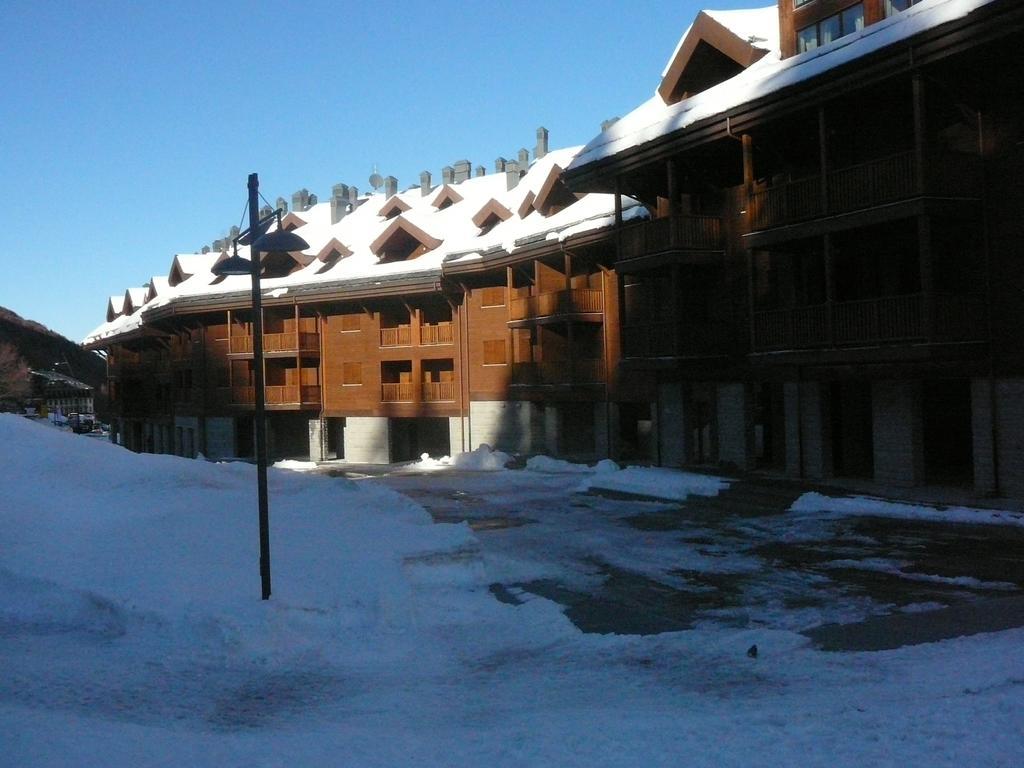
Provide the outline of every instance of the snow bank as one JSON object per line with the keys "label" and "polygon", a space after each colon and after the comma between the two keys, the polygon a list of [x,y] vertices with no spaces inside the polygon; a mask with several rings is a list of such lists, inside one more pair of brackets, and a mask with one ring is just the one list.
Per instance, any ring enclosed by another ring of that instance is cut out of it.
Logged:
{"label": "snow bank", "polygon": [[450,459],[449,465],[454,468],[465,470],[480,471],[494,471],[504,469],[511,460],[511,456],[503,452],[494,450],[488,444],[482,444],[472,452],[458,454]]}
{"label": "snow bank", "polygon": [[1004,525],[1024,527],[1024,514],[1007,511],[971,508],[958,506],[942,508],[896,502],[865,496],[843,497],[830,497],[814,492],[803,494],[788,510],[794,513],[819,513],[823,512],[844,516],[868,516],[953,523]]}
{"label": "snow bank", "polygon": [[272,465],[274,468],[301,472],[311,471],[317,468],[317,463],[311,461],[289,460],[280,460]]}
{"label": "snow bank", "polygon": [[602,462],[601,469],[591,477],[587,478],[578,486],[577,491],[603,490],[647,496],[661,499],[681,501],[692,495],[701,496],[714,496],[729,487],[729,481],[719,477],[661,468],[629,467],[615,472]]}
{"label": "snow bank", "polygon": [[591,468],[584,464],[577,464],[562,460],[556,459],[543,455],[536,455],[527,460],[525,468],[530,471],[556,474],[561,473],[566,473],[570,474],[579,473],[588,473],[592,471]]}

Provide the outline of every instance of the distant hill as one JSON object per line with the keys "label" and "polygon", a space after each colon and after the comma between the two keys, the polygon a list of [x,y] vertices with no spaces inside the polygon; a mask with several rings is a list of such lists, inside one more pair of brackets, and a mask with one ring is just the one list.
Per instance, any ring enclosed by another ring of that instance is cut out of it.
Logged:
{"label": "distant hill", "polygon": [[104,359],[94,352],[85,350],[76,343],[35,321],[29,320],[6,308],[0,306],[0,343],[10,343],[15,347],[30,368],[41,370],[57,370],[94,387],[95,408],[101,419],[107,419],[106,399],[106,364]]}

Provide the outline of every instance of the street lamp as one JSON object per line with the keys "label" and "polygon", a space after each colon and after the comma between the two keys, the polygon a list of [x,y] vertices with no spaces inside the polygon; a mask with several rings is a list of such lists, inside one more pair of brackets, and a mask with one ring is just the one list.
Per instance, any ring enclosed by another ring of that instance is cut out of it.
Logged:
{"label": "street lamp", "polygon": [[[232,256],[214,265],[212,271],[216,276],[251,275],[251,299],[253,315],[253,347],[255,426],[255,449],[257,465],[257,479],[259,523],[260,569],[263,601],[269,599],[271,592],[270,555],[269,548],[269,510],[268,505],[263,340],[263,330],[260,279],[261,264],[259,256],[261,252],[288,252],[309,249],[308,243],[295,233],[280,229],[281,209],[261,219],[258,209],[259,186],[258,175],[253,173],[248,176],[248,198],[249,228],[234,239]],[[250,244],[250,259],[238,257],[237,248],[239,241]],[[279,227],[273,232],[266,232],[275,216]]]}

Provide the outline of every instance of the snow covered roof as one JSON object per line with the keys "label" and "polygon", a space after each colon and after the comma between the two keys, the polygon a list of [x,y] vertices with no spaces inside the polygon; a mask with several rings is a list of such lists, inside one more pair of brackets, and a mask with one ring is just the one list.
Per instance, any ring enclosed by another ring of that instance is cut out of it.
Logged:
{"label": "snow covered roof", "polygon": [[[949,22],[965,17],[972,12],[999,0],[923,0],[911,8],[813,50],[784,59],[767,55],[730,79],[673,104],[667,104],[658,93],[594,138],[577,154],[567,170],[570,174],[588,165],[638,147],[706,119],[792,86],[798,85],[833,69]],[[712,18],[725,18],[725,12],[714,12]]]}
{"label": "snow covered roof", "polygon": [[75,379],[68,375],[55,371],[46,371],[32,369],[30,374],[43,380],[44,385],[47,389],[66,388],[84,391],[93,391],[92,386],[79,380]]}
{"label": "snow covered roof", "polygon": [[779,58],[779,19],[775,5],[757,9],[725,11],[700,11],[695,21],[682,36],[662,73],[662,80],[657,91],[665,103],[675,103],[686,95],[704,90],[722,79],[723,63],[731,64],[730,68],[747,68],[767,54]]}
{"label": "snow covered roof", "polygon": [[[532,206],[539,194],[551,199],[562,168],[568,165],[581,147],[553,151],[535,162],[510,191],[505,173],[472,177],[455,184],[443,185],[425,196],[418,186],[389,197],[377,193],[361,198],[354,209],[332,224],[330,201],[319,203],[293,217],[298,219],[296,230],[311,246],[301,254],[294,254],[303,265],[285,276],[261,279],[267,298],[315,292],[342,292],[360,286],[382,285],[395,282],[436,281],[446,263],[481,262],[485,253],[511,253],[529,244],[567,237],[614,225],[615,196],[607,194],[568,195],[543,215]],[[210,270],[221,254],[176,254],[165,288],[162,282],[142,312],[129,316],[115,316],[91,332],[83,342],[89,344],[135,331],[149,314],[169,305],[191,305],[217,299],[245,299],[251,288],[247,275],[216,279]],[[386,262],[380,257],[388,240],[399,229],[428,248],[408,260]],[[476,217],[478,213],[498,213],[494,225],[484,229]],[[623,204],[627,218],[634,216],[638,202],[626,199]],[[390,220],[381,215],[394,206],[405,210]],[[248,246],[239,246],[239,256],[248,257]],[[454,204],[435,207],[442,198]],[[522,216],[514,214],[523,207]]]}

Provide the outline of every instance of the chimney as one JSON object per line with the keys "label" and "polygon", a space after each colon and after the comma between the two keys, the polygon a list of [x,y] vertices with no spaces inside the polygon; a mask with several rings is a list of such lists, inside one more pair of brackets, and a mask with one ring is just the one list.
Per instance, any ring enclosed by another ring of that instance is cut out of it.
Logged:
{"label": "chimney", "polygon": [[229,231],[229,242],[233,241],[239,234],[240,230],[237,225],[232,225]]}
{"label": "chimney", "polygon": [[309,193],[307,189],[304,188],[297,191],[292,194],[292,210],[297,213],[303,212],[308,209]]}
{"label": "chimney", "polygon": [[470,178],[471,170],[471,163],[467,160],[459,160],[454,163],[454,183],[460,183]]}
{"label": "chimney", "polygon": [[265,218],[269,216],[273,213],[273,209],[268,205],[265,205],[260,208],[259,212],[259,216],[261,219]]}
{"label": "chimney", "polygon": [[618,116],[602,121],[601,126],[601,131],[603,132],[619,121],[620,118]]}
{"label": "chimney", "polygon": [[505,166],[506,184],[507,190],[511,190],[516,187],[520,179],[520,174],[517,162],[508,161]]}
{"label": "chimney", "polygon": [[431,178],[431,172],[425,170],[420,173],[420,185],[421,195],[426,196],[432,191]]}
{"label": "chimney", "polygon": [[347,185],[340,183],[332,186],[332,194],[330,202],[330,218],[331,224],[335,224],[343,218],[348,213],[349,199],[349,189]]}
{"label": "chimney", "polygon": [[351,186],[349,189],[349,201],[352,206],[353,211],[358,205],[359,193],[357,187]]}
{"label": "chimney", "polygon": [[530,159],[528,150],[524,148],[521,148],[518,153],[518,167],[524,172],[528,171]]}
{"label": "chimney", "polygon": [[475,177],[482,177],[486,175],[486,170],[484,166],[478,165],[475,169],[474,173]]}
{"label": "chimney", "polygon": [[318,204],[318,196],[314,193],[310,193],[308,197],[306,209],[312,208],[314,206]]}
{"label": "chimney", "polygon": [[535,159],[539,160],[545,156],[548,152],[548,143],[549,133],[547,129],[543,127],[538,127],[536,131],[537,140],[534,155]]}
{"label": "chimney", "polygon": [[384,179],[384,186],[383,186],[385,197],[389,198],[397,194],[398,188],[398,181],[396,177],[390,175]]}
{"label": "chimney", "polygon": [[204,245],[201,250],[202,255],[203,254],[208,254],[211,250],[210,246]]}
{"label": "chimney", "polygon": [[277,209],[282,210],[285,214],[289,210],[287,201],[282,197],[278,197],[275,204]]}
{"label": "chimney", "polygon": [[495,161],[495,173],[501,173],[505,172],[507,163],[506,159],[502,157],[498,157]]}
{"label": "chimney", "polygon": [[221,238],[213,241],[212,245],[212,249],[216,251],[222,251],[226,248],[224,242]]}
{"label": "chimney", "polygon": [[454,169],[450,166],[445,166],[442,170],[442,182],[445,184],[454,184]]}

